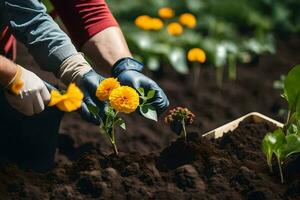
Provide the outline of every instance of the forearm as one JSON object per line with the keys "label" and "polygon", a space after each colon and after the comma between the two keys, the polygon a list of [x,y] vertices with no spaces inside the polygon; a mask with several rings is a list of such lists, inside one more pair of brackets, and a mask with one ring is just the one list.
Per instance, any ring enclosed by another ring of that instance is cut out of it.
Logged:
{"label": "forearm", "polygon": [[17,67],[18,68],[16,64],[4,57],[0,55],[0,84],[1,86],[5,86],[8,85],[15,75],[17,71]]}
{"label": "forearm", "polygon": [[44,5],[37,0],[28,0],[24,1],[14,0],[5,0],[5,6],[0,8],[3,18],[3,22],[8,25],[16,38],[20,41],[25,44],[29,51],[40,65],[42,67],[47,70],[57,73],[60,65],[65,59],[77,53],[77,52],[74,46],[71,42],[69,38],[58,26],[46,12]]}
{"label": "forearm", "polygon": [[97,66],[103,66],[103,63],[107,65],[111,66],[117,61],[121,58],[128,57],[132,57],[125,40],[122,32],[119,27],[110,27],[98,33],[92,37],[83,45],[82,50]]}

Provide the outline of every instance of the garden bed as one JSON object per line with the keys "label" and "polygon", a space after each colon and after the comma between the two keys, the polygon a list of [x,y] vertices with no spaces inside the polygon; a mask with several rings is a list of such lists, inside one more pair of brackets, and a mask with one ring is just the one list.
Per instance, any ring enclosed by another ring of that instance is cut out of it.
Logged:
{"label": "garden bed", "polygon": [[[226,133],[223,137],[216,139],[209,139],[205,137],[201,137],[199,133],[190,133],[186,145],[183,139],[176,140],[160,152],[144,155],[137,153],[126,154],[121,153],[119,158],[114,155],[105,155],[95,150],[85,155],[71,165],[59,168],[49,173],[41,179],[32,179],[30,174],[6,167],[1,172],[1,180],[14,180],[6,185],[1,185],[1,189],[13,199],[54,199],[58,200],[69,199],[175,199],[274,199],[300,199],[300,178],[299,173],[300,159],[290,160],[284,168],[286,183],[281,185],[280,178],[276,175],[270,174],[261,149],[261,141],[266,132],[273,131],[275,127],[265,122],[258,123],[248,119],[241,122],[236,130]],[[12,169],[14,174],[10,173]]]}

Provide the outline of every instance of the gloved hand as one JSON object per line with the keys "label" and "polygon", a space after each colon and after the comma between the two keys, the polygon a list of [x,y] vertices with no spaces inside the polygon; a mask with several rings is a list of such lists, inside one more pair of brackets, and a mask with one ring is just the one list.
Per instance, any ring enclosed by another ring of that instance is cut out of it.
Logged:
{"label": "gloved hand", "polygon": [[162,89],[151,79],[141,73],[143,68],[143,64],[131,58],[124,58],[122,59],[121,59],[115,63],[112,69],[112,75],[117,78],[119,82],[123,85],[127,85],[132,87],[136,89],[136,90],[141,87],[145,89],[146,92],[150,90],[155,90],[155,95],[151,103],[159,114],[166,110],[169,105],[169,103],[168,99]]}
{"label": "gloved hand", "polygon": [[[75,54],[69,58],[64,61],[60,67],[58,75],[61,80],[68,86],[71,82],[75,82],[77,86],[81,89],[84,94],[83,102],[79,111],[81,115],[86,121],[91,122],[97,125],[100,125],[102,120],[105,118],[105,111],[106,104],[98,100],[95,96],[97,87],[103,79],[105,78],[95,72],[81,54]],[[98,107],[99,113],[98,112],[99,117],[88,110],[88,105],[95,106],[93,107]]]}
{"label": "gloved hand", "polygon": [[6,87],[5,94],[7,100],[12,107],[25,115],[30,116],[37,114],[43,111],[48,104],[50,100],[50,94],[47,88],[42,80],[36,75],[32,72],[27,70],[20,66],[19,66],[16,74],[14,77]]}

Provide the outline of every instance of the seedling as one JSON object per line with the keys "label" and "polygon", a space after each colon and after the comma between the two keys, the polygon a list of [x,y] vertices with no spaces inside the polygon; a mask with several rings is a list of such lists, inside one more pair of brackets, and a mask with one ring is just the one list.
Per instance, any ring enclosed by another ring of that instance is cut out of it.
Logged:
{"label": "seedling", "polygon": [[[149,100],[155,96],[155,91],[151,90],[145,95],[144,88],[139,88],[138,90],[141,95],[139,95],[133,88],[126,86],[121,86],[117,80],[112,78],[108,78],[100,83],[97,89],[96,95],[100,101],[104,101],[106,103],[105,114],[102,118],[102,122],[100,126],[100,132],[108,138],[110,142],[113,147],[115,155],[118,155],[118,151],[116,143],[115,132],[115,127],[118,126],[125,130],[126,130],[126,125],[124,120],[117,114],[124,113],[128,114],[135,111],[138,107],[141,114],[145,117],[149,119],[157,121],[157,114],[154,108],[150,103]],[[100,110],[95,106],[89,105],[88,107],[91,113],[100,118],[99,114]]]}
{"label": "seedling", "polygon": [[190,125],[193,123],[195,116],[193,113],[186,108],[178,107],[175,108],[170,110],[168,115],[165,118],[165,122],[169,124],[172,131],[179,135],[183,135],[184,137],[186,143],[187,141],[187,135],[186,128],[186,124]]}
{"label": "seedling", "polygon": [[291,70],[284,81],[284,94],[281,96],[288,101],[288,114],[286,122],[283,127],[278,129],[271,133],[267,133],[264,138],[262,142],[262,150],[266,157],[267,163],[269,167],[271,172],[273,172],[272,163],[273,154],[276,157],[282,183],[284,182],[284,178],[282,170],[282,166],[289,156],[293,155],[300,152],[300,97],[300,64]]}

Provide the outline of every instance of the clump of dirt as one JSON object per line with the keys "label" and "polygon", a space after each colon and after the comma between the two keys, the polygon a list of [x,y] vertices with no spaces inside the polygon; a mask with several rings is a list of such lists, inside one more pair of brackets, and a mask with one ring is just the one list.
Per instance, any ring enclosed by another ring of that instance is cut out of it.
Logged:
{"label": "clump of dirt", "polygon": [[0,197],[7,199],[54,199],[59,200],[76,199],[250,199],[295,199],[300,198],[299,188],[300,179],[299,175],[300,159],[296,157],[284,166],[284,172],[286,179],[286,183],[281,185],[278,173],[270,174],[263,154],[261,150],[261,140],[265,133],[275,129],[264,123],[256,123],[252,121],[241,122],[237,129],[226,134],[222,138],[216,139],[203,138],[197,133],[190,133],[186,144],[181,137],[160,152],[143,155],[136,153],[125,154],[121,152],[118,158],[115,154],[103,155],[95,148],[75,162],[70,165],[61,166],[46,174],[37,174],[33,172],[23,173],[17,168],[4,166],[0,171]]}

